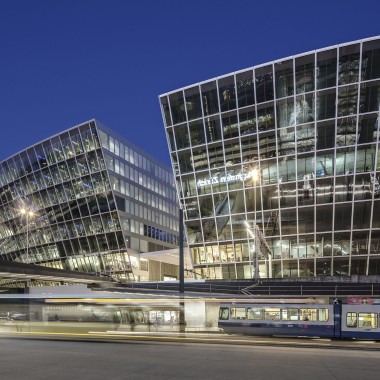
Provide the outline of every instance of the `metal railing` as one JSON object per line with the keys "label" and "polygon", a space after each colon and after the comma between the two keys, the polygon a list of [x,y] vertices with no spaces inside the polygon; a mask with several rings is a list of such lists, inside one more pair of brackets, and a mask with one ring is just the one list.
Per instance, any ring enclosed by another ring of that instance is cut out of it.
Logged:
{"label": "metal railing", "polygon": [[[200,293],[257,296],[329,296],[333,297],[344,296],[357,296],[361,295],[372,296],[380,296],[380,283],[339,283],[335,284],[327,283],[270,283],[260,282],[251,283],[247,287],[247,283],[219,282],[185,282],[185,292]],[[178,291],[180,285],[176,282],[171,283],[159,282],[151,282],[147,283],[135,283],[123,284],[128,289],[143,290],[168,291],[174,292]]]}

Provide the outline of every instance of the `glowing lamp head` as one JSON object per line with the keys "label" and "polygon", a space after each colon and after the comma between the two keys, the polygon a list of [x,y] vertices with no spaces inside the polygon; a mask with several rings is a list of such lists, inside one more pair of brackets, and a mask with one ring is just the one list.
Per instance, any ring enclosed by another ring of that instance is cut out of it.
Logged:
{"label": "glowing lamp head", "polygon": [[33,211],[29,211],[23,208],[23,209],[20,210],[21,214],[29,216],[34,216],[34,215]]}
{"label": "glowing lamp head", "polygon": [[259,173],[257,168],[254,168],[251,172],[252,179],[255,183],[259,178]]}

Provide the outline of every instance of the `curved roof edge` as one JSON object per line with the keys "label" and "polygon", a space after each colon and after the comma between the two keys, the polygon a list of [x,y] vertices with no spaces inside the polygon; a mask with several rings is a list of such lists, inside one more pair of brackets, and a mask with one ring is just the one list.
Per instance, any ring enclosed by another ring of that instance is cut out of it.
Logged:
{"label": "curved roof edge", "polygon": [[55,134],[37,142],[23,149],[22,149],[0,161],[0,165],[12,158],[25,151],[33,147],[60,135],[64,133],[79,127],[85,124],[90,124],[88,123],[94,122],[96,126],[97,122],[95,118],[93,118],[86,121],[82,122],[60,132],[56,133]]}
{"label": "curved roof edge", "polygon": [[132,148],[137,152],[143,155],[148,158],[158,166],[172,174],[171,166],[160,160],[156,157],[121,135],[121,134],[116,132],[98,120],[94,118],[84,121],[69,128],[56,133],[50,136],[28,146],[5,158],[0,161],[0,165],[14,157],[34,147],[47,141],[79,127],[87,124],[94,123],[96,129],[103,131],[115,137],[127,145]]}
{"label": "curved roof edge", "polygon": [[231,75],[240,73],[251,69],[255,69],[266,66],[269,64],[273,64],[287,60],[304,56],[317,53],[331,49],[336,48],[352,45],[354,44],[366,42],[378,39],[380,39],[380,35],[375,36],[356,40],[344,43],[337,44],[321,48],[307,51],[306,52],[288,56],[256,65],[244,68],[240,70],[229,72],[229,73],[214,77],[182,87],[163,93],[158,96],[159,99],[164,96],[170,95],[179,91],[194,87],[196,85],[201,85],[209,82],[213,80],[217,80]]}

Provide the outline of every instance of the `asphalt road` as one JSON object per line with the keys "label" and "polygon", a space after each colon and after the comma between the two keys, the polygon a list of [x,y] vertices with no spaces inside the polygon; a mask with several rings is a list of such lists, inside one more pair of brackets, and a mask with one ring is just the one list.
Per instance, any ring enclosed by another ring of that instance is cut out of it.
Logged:
{"label": "asphalt road", "polygon": [[158,342],[136,341],[102,342],[41,340],[0,337],[0,380],[45,380],[78,379],[82,380],[153,379],[161,380],[174,379],[212,379],[219,380],[242,379],[269,380],[274,379],[289,380],[300,379],[304,380],[315,379],[373,380],[380,378],[380,351],[335,349],[331,348],[301,348],[289,347],[195,343]]}

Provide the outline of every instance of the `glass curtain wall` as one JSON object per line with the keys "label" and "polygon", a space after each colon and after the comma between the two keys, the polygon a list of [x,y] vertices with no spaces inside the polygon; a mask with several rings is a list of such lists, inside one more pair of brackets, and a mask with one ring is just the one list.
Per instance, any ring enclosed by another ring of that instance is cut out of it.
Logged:
{"label": "glass curtain wall", "polygon": [[194,266],[203,278],[228,279],[252,278],[255,264],[255,244],[251,234],[256,224],[260,230],[259,271],[261,278],[362,275],[380,274],[379,164],[380,160],[378,151],[380,88],[380,38],[374,38],[320,50],[255,67],[162,95],[160,99],[166,133],[180,200],[184,207],[186,229]]}
{"label": "glass curtain wall", "polygon": [[2,259],[36,264],[56,268],[107,275],[123,280],[133,279],[128,249],[146,252],[178,245],[178,221],[175,190],[172,175],[166,167],[144,153],[121,142],[108,129],[98,127],[96,120],[92,120],[41,142],[19,153],[0,163],[0,254]]}
{"label": "glass curtain wall", "polygon": [[17,261],[70,270],[98,273],[110,274],[127,279],[130,273],[130,265],[110,184],[108,177],[95,123],[91,121],[48,139],[0,163],[1,205],[0,251],[3,259]]}

